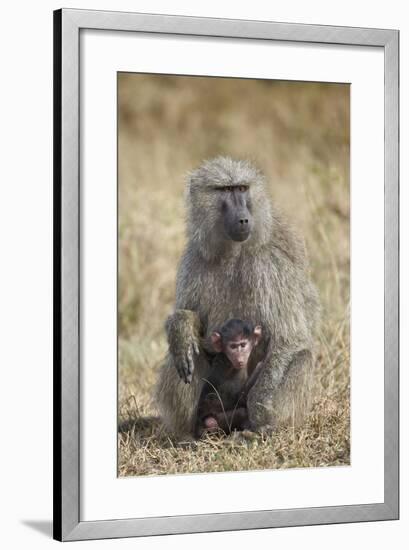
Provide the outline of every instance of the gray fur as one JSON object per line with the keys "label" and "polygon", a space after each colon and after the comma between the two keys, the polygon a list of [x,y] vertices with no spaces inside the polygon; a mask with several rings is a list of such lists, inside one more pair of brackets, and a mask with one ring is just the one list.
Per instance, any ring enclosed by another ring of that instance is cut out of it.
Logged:
{"label": "gray fur", "polygon": [[[262,326],[263,336],[254,356],[255,365],[262,359],[264,366],[248,397],[248,411],[251,424],[254,430],[271,430],[282,424],[299,422],[307,411],[310,398],[310,375],[313,362],[314,337],[319,317],[319,303],[317,293],[309,278],[307,260],[303,243],[271,203],[266,191],[264,176],[248,162],[219,157],[205,163],[189,175],[186,194],[188,216],[187,227],[188,242],[180,263],[177,278],[175,311],[168,319],[166,325],[170,352],[160,372],[156,394],[163,422],[171,432],[183,436],[193,433],[196,409],[203,382],[209,372],[209,362],[204,351],[197,352],[202,338],[207,338],[214,328],[231,318],[248,319],[253,323]],[[215,186],[248,185],[254,224],[250,237],[245,242],[234,242],[224,234]]]}

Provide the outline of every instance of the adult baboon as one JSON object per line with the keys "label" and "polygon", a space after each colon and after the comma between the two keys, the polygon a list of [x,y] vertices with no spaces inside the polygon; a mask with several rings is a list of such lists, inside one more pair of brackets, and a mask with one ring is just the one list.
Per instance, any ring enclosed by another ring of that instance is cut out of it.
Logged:
{"label": "adult baboon", "polygon": [[253,323],[263,327],[262,339],[252,358],[256,366],[261,359],[263,366],[255,384],[249,392],[247,404],[250,424],[254,430],[269,431],[284,423],[298,423],[308,408],[310,393],[309,382],[313,358],[314,330],[318,321],[319,305],[316,291],[309,278],[304,244],[272,206],[266,191],[263,175],[248,162],[219,157],[206,162],[190,175],[187,182],[188,240],[177,274],[175,311],[166,321],[169,349],[168,357],[160,372],[156,395],[162,419],[169,430],[182,437],[193,433],[197,406],[203,383],[209,372],[209,357],[200,344],[202,337],[207,338],[214,329],[230,318],[251,319]]}

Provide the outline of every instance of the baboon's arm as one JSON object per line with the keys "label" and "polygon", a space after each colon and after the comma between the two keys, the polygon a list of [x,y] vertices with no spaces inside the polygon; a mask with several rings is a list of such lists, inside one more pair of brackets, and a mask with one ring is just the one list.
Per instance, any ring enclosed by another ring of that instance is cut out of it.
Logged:
{"label": "baboon's arm", "polygon": [[204,422],[209,415],[215,417],[215,415],[223,411],[222,403],[216,393],[213,386],[209,381],[205,381],[200,396],[196,414],[195,437],[199,439],[206,430]]}
{"label": "baboon's arm", "polygon": [[253,385],[248,394],[247,404],[250,421],[253,429],[274,429],[281,423],[284,416],[298,416],[299,408],[307,410],[305,399],[310,397],[310,377],[312,361],[312,354],[308,349],[301,350],[288,347],[277,349],[268,355],[262,363],[261,369]]}
{"label": "baboon's arm", "polygon": [[194,355],[199,355],[200,351],[199,343],[200,341],[200,321],[196,312],[190,310],[178,309],[168,317],[165,326],[168,338],[169,350],[173,357],[176,368],[181,379],[186,383],[191,383],[194,367]]}
{"label": "baboon's arm", "polygon": [[197,416],[198,422],[202,422],[206,417],[210,415],[214,416],[222,412],[223,412],[223,405],[219,397],[212,388],[206,388],[207,385],[205,383],[199,402],[197,412]]}
{"label": "baboon's arm", "polygon": [[237,408],[225,411],[219,412],[216,416],[217,421],[220,429],[224,431],[226,434],[230,434],[233,430],[238,429],[243,429],[247,428],[248,418],[247,409],[244,407],[237,407]]}
{"label": "baboon's arm", "polygon": [[263,367],[263,362],[260,361],[257,365],[248,379],[245,385],[245,387],[243,393],[245,398],[247,398],[248,393],[256,381]]}

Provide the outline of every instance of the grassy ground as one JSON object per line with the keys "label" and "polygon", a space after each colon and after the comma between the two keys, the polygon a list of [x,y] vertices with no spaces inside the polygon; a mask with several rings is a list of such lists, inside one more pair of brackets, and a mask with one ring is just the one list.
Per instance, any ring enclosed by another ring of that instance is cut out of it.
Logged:
{"label": "grassy ground", "polygon": [[[349,88],[345,85],[132,75],[124,74],[119,77],[119,383],[119,476],[133,475],[346,465],[350,459],[349,379]],[[173,441],[161,428],[152,394],[158,367],[167,352],[163,323],[173,306],[177,263],[185,243],[183,191],[185,174],[203,160],[220,154],[253,160],[266,174],[271,186],[272,197],[304,236],[310,256],[312,277],[319,289],[323,307],[323,319],[319,342],[319,354],[315,369],[315,402],[312,412],[301,429],[286,428],[271,436],[239,437],[210,437],[197,443]]]}

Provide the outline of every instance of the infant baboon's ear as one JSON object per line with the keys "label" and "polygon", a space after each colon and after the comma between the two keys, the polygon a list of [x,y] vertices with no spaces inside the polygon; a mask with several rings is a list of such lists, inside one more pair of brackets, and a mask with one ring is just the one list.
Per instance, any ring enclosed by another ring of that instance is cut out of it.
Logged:
{"label": "infant baboon's ear", "polygon": [[221,334],[217,332],[213,332],[210,337],[212,346],[213,346],[214,351],[218,353],[222,352],[223,349],[222,340]]}
{"label": "infant baboon's ear", "polygon": [[253,334],[254,340],[254,344],[256,347],[260,341],[262,334],[262,330],[261,326],[257,325],[254,329]]}

